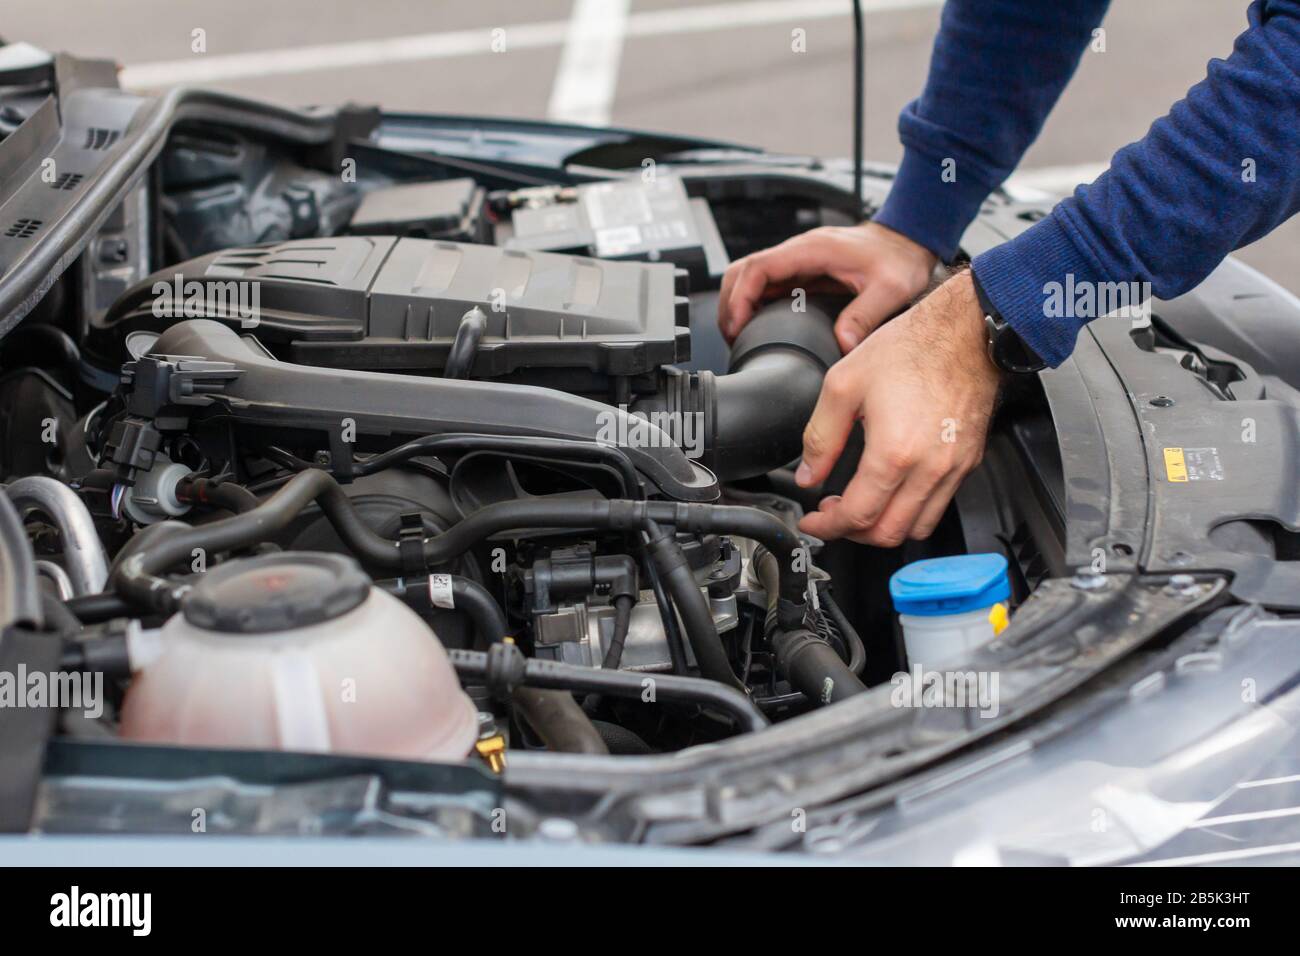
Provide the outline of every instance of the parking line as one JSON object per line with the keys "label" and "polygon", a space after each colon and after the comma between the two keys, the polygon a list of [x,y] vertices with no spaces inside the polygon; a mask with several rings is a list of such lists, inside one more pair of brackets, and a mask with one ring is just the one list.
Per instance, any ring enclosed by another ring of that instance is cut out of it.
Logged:
{"label": "parking line", "polygon": [[[122,86],[132,90],[147,90],[182,84],[204,84],[267,76],[295,74],[561,46],[569,37],[572,20],[557,20],[473,29],[229,54],[198,53],[186,58],[123,66],[120,76]],[[626,15],[626,37],[668,36],[789,22],[801,23],[849,15],[849,0],[749,0],[694,7],[646,11]],[[869,14],[938,7],[943,0],[863,0],[863,12]]]}
{"label": "parking line", "polygon": [[609,124],[631,0],[575,0],[566,39],[546,115],[553,121],[601,126]]}

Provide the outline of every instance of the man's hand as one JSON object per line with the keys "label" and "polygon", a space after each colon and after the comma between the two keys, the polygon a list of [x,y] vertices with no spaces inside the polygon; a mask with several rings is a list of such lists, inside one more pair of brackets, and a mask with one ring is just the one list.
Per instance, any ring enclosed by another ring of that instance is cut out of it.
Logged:
{"label": "man's hand", "polygon": [[776,246],[737,260],[725,272],[719,300],[719,324],[726,341],[732,342],[763,301],[788,294],[795,288],[805,288],[808,292],[847,291],[856,296],[836,320],[835,332],[842,351],[848,353],[889,317],[905,307],[926,289],[937,260],[931,252],[909,239],[879,224],[868,223],[853,227],[823,227],[804,233]]}
{"label": "man's hand", "polygon": [[908,538],[924,539],[934,531],[963,478],[979,463],[1002,375],[987,356],[985,325],[969,271],[955,276],[913,308],[874,333],[828,371],[816,409],[804,433],[804,456],[795,478],[805,488],[825,480],[839,456],[856,421],[862,420],[866,445],[856,473],[841,496],[828,497],[800,525],[803,530],[822,539],[847,538],[865,544],[894,548]]}

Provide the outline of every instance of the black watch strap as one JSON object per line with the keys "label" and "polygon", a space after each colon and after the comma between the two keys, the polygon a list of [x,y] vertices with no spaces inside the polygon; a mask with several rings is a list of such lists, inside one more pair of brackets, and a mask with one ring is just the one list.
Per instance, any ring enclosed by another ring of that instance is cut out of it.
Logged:
{"label": "black watch strap", "polygon": [[985,316],[987,349],[990,360],[1001,370],[1015,374],[1026,374],[1041,371],[1048,364],[1034,351],[1004,319],[988,297],[977,277],[972,270],[971,277],[980,307]]}

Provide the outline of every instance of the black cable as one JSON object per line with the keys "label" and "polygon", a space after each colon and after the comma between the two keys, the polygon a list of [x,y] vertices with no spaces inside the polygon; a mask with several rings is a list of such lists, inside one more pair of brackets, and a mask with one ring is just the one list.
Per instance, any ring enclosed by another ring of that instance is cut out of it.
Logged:
{"label": "black cable", "polygon": [[443,377],[450,379],[463,379],[468,378],[476,358],[479,346],[486,330],[487,318],[484,312],[478,307],[473,307],[462,316],[444,366]]}
{"label": "black cable", "polygon": [[[746,695],[728,686],[712,680],[675,675],[605,670],[524,658],[517,648],[511,647],[510,677],[520,685],[565,690],[575,693],[591,693],[643,700],[646,680],[653,681],[656,700],[689,702],[722,712],[733,718],[742,732],[764,730],[770,722]],[[486,653],[452,649],[448,654],[461,679],[481,683],[488,679],[489,657]]]}
{"label": "black cable", "polygon": [[[807,627],[782,625],[770,629],[769,638],[778,668],[791,685],[813,703],[825,705],[868,690],[824,637]],[[760,548],[754,555],[753,566],[760,582],[768,594],[770,622],[776,623],[779,566],[774,555]]]}
{"label": "black cable", "polygon": [[614,469],[620,477],[625,498],[644,499],[644,490],[634,466],[626,453],[617,447],[589,442],[541,437],[492,435],[473,433],[448,433],[422,437],[355,463],[352,472],[357,477],[373,474],[420,455],[436,455],[440,452],[495,451],[528,455],[544,458],[575,459],[606,465]]}
{"label": "black cable", "polygon": [[[704,674],[738,687],[708,607],[673,536],[658,529],[658,523],[695,533],[734,533],[757,540],[778,557],[777,619],[782,627],[802,626],[807,580],[806,559],[799,558],[800,539],[775,516],[746,507],[603,499],[528,499],[490,504],[422,543],[424,564],[441,567],[495,534],[537,527],[632,532],[644,530],[652,536],[647,548],[675,602]],[[253,510],[195,528],[176,522],[175,531],[122,559],[112,575],[116,590],[125,598],[166,615],[178,609],[189,585],[172,583],[159,575],[201,548],[210,554],[244,548],[267,540],[289,525],[312,501],[317,503],[343,542],[366,565],[399,570],[404,566],[398,542],[378,536],[363,520],[334,477],[319,469],[301,471]]]}
{"label": "black cable", "polygon": [[860,677],[866,667],[866,653],[864,644],[857,631],[848,620],[846,615],[831,595],[828,589],[823,589],[819,596],[822,609],[830,618],[843,638],[849,650],[848,666],[852,672]]}
{"label": "black cable", "polygon": [[695,578],[688,561],[673,535],[660,531],[655,524],[647,550],[659,570],[667,591],[671,594],[703,675],[742,691],[744,687],[733,671],[724,647],[719,637],[709,605]]}
{"label": "black cable", "polygon": [[[644,564],[666,636],[673,673],[684,674],[687,669],[683,639],[678,626],[676,612],[669,596],[663,586],[662,581],[654,562],[646,551],[643,544],[641,551],[644,556]],[[650,536],[643,532],[641,538],[643,542],[648,542]]]}
{"label": "black cable", "polygon": [[629,595],[622,595],[615,599],[615,620],[610,644],[606,651],[602,664],[604,668],[614,670],[619,669],[624,648],[630,627],[631,611],[636,601]]}
{"label": "black cable", "polygon": [[112,591],[95,594],[90,594],[72,597],[66,603],[66,608],[84,624],[102,623],[117,618],[137,616],[138,612],[133,604]]}
{"label": "black cable", "polygon": [[[450,586],[450,609],[463,611],[472,622],[479,644],[484,647],[502,639],[509,633],[506,617],[499,604],[487,589],[478,582],[466,577],[448,574],[439,576],[448,579]],[[374,581],[375,585],[400,599],[409,606],[423,614],[446,607],[435,602],[431,577],[410,581],[404,578]]]}
{"label": "black cable", "polygon": [[[495,451],[544,457],[575,458],[609,466],[619,474],[624,497],[645,501],[644,488],[628,454],[617,447],[571,440],[524,436],[498,436],[473,433],[449,433],[422,437],[354,464],[354,475],[361,476],[372,474],[422,455],[450,451]],[[645,563],[649,583],[659,611],[675,673],[683,673],[687,670],[683,640],[672,601],[665,589],[656,566],[647,556]],[[644,546],[650,535],[642,532],[634,535]]]}
{"label": "black cable", "polygon": [[864,108],[864,71],[865,67],[864,34],[863,17],[860,0],[853,0],[854,36],[854,63],[853,108],[854,152],[853,191],[856,217],[860,219],[864,211],[862,187],[863,166]]}
{"label": "black cable", "polygon": [[620,755],[647,755],[653,753],[652,749],[638,734],[619,724],[593,718],[592,722],[611,754]]}
{"label": "black cable", "polygon": [[260,503],[256,495],[240,484],[229,481],[215,481],[209,478],[189,478],[179,484],[176,490],[177,499],[191,504],[212,505],[238,514],[250,511]]}

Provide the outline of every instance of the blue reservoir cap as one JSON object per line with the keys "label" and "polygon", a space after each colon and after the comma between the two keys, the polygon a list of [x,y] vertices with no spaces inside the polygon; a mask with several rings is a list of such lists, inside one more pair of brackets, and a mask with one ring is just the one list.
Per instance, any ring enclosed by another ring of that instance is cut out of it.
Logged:
{"label": "blue reservoir cap", "polygon": [[911,563],[897,571],[890,579],[890,593],[896,612],[918,616],[939,616],[975,610],[1009,600],[1010,590],[1006,557],[995,552],[928,559]]}

